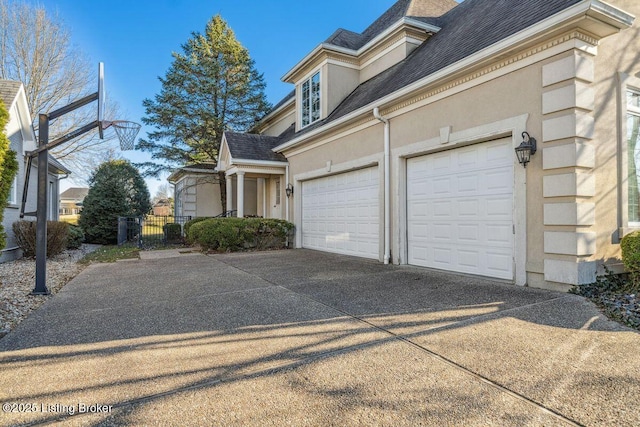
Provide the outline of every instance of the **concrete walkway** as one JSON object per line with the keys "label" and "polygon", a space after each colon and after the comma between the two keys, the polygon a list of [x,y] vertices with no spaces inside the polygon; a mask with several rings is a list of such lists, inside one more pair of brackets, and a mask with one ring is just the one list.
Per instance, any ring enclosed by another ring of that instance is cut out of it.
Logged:
{"label": "concrete walkway", "polygon": [[637,401],[640,390],[640,334],[604,319],[593,305],[579,297],[408,267],[386,266],[376,262],[304,250],[206,256],[192,253],[166,252],[138,261],[91,266],[0,342],[0,425],[58,422],[68,425],[396,425],[471,426],[640,425]]}

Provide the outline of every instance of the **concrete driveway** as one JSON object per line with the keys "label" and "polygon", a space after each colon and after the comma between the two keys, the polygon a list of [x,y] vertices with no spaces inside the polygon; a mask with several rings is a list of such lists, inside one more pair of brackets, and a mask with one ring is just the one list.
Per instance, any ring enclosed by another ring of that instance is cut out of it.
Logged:
{"label": "concrete driveway", "polygon": [[174,251],[146,253],[142,260],[90,266],[57,295],[0,342],[0,425],[58,422],[70,425],[457,425],[551,426],[558,425],[640,426],[637,401],[640,391],[640,334],[606,320],[593,305],[579,297],[409,267],[385,266],[373,261],[303,250],[207,256]]}

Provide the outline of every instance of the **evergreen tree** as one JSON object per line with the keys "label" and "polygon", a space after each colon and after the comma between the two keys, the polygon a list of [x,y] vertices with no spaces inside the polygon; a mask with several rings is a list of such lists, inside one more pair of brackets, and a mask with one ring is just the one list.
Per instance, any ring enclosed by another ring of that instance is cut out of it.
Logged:
{"label": "evergreen tree", "polygon": [[83,208],[80,214],[79,223],[85,234],[86,241],[93,243],[106,244],[117,244],[118,217],[134,217],[146,215],[151,209],[150,195],[146,184],[137,169],[130,162],[123,160],[113,160],[104,163],[95,171],[90,180],[90,189],[83,202]]}
{"label": "evergreen tree", "polygon": [[[251,128],[270,108],[264,92],[265,86],[263,75],[258,73],[248,52],[235,37],[234,33],[220,15],[216,15],[208,22],[204,34],[192,33],[192,37],[182,47],[183,53],[173,53],[173,61],[164,78],[159,78],[162,85],[161,92],[152,99],[144,99],[143,104],[146,114],[142,120],[145,124],[153,126],[155,130],[147,134],[147,138],[138,140],[138,149],[152,153],[152,158],[162,162],[141,164],[147,175],[157,175],[161,171],[199,162],[212,162],[216,160],[224,130],[244,132]],[[225,197],[224,175],[220,175],[223,206]]]}
{"label": "evergreen tree", "polygon": [[6,133],[6,126],[9,119],[9,115],[3,102],[0,99],[0,250],[4,248],[6,244],[6,237],[2,223],[4,212],[8,202],[9,192],[15,177],[18,171],[18,163],[16,159],[16,153],[10,149],[10,143]]}

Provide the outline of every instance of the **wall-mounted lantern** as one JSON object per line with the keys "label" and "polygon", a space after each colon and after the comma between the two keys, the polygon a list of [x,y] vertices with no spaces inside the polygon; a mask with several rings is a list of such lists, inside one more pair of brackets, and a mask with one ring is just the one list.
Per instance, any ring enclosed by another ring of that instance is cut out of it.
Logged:
{"label": "wall-mounted lantern", "polygon": [[289,198],[293,195],[294,189],[293,185],[289,183],[286,187],[286,190],[285,190],[287,198]]}
{"label": "wall-mounted lantern", "polygon": [[522,133],[523,142],[515,149],[516,155],[520,164],[522,164],[526,169],[526,166],[529,162],[531,157],[537,150],[537,144],[536,139],[532,137],[526,131]]}

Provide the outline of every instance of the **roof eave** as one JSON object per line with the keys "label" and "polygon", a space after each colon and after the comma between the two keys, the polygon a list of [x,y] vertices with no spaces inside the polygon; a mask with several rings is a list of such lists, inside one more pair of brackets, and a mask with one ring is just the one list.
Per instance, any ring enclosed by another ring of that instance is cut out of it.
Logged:
{"label": "roof eave", "polygon": [[586,16],[597,17],[607,23],[620,29],[629,28],[633,23],[636,17],[599,0],[585,0],[514,34],[463,59],[417,81],[397,91],[364,106],[334,121],[330,122],[294,139],[273,148],[273,152],[281,152],[299,145],[311,137],[321,134],[329,129],[347,122],[369,111],[376,107],[380,107],[445,77],[449,75],[470,67],[474,64],[499,52],[524,42],[538,34],[542,34],[569,21],[573,21],[577,18]]}
{"label": "roof eave", "polygon": [[293,96],[283,104],[277,109],[270,112],[265,116],[261,119],[258,122],[254,128],[258,128],[265,122],[269,120],[273,117],[276,116],[288,108],[290,108],[295,101],[295,96]]}
{"label": "roof eave", "polygon": [[410,25],[428,32],[435,33],[439,32],[442,28],[408,17],[403,17],[397,21],[357,50],[345,48],[328,43],[322,43],[315,48],[282,77],[282,81],[289,82],[290,78],[299,70],[305,66],[312,58],[324,50],[331,51],[357,57],[373,47],[404,25]]}
{"label": "roof eave", "polygon": [[234,159],[232,164],[228,166],[267,166],[271,167],[276,166],[284,167],[290,164],[286,161],[270,161],[264,160],[242,159]]}

